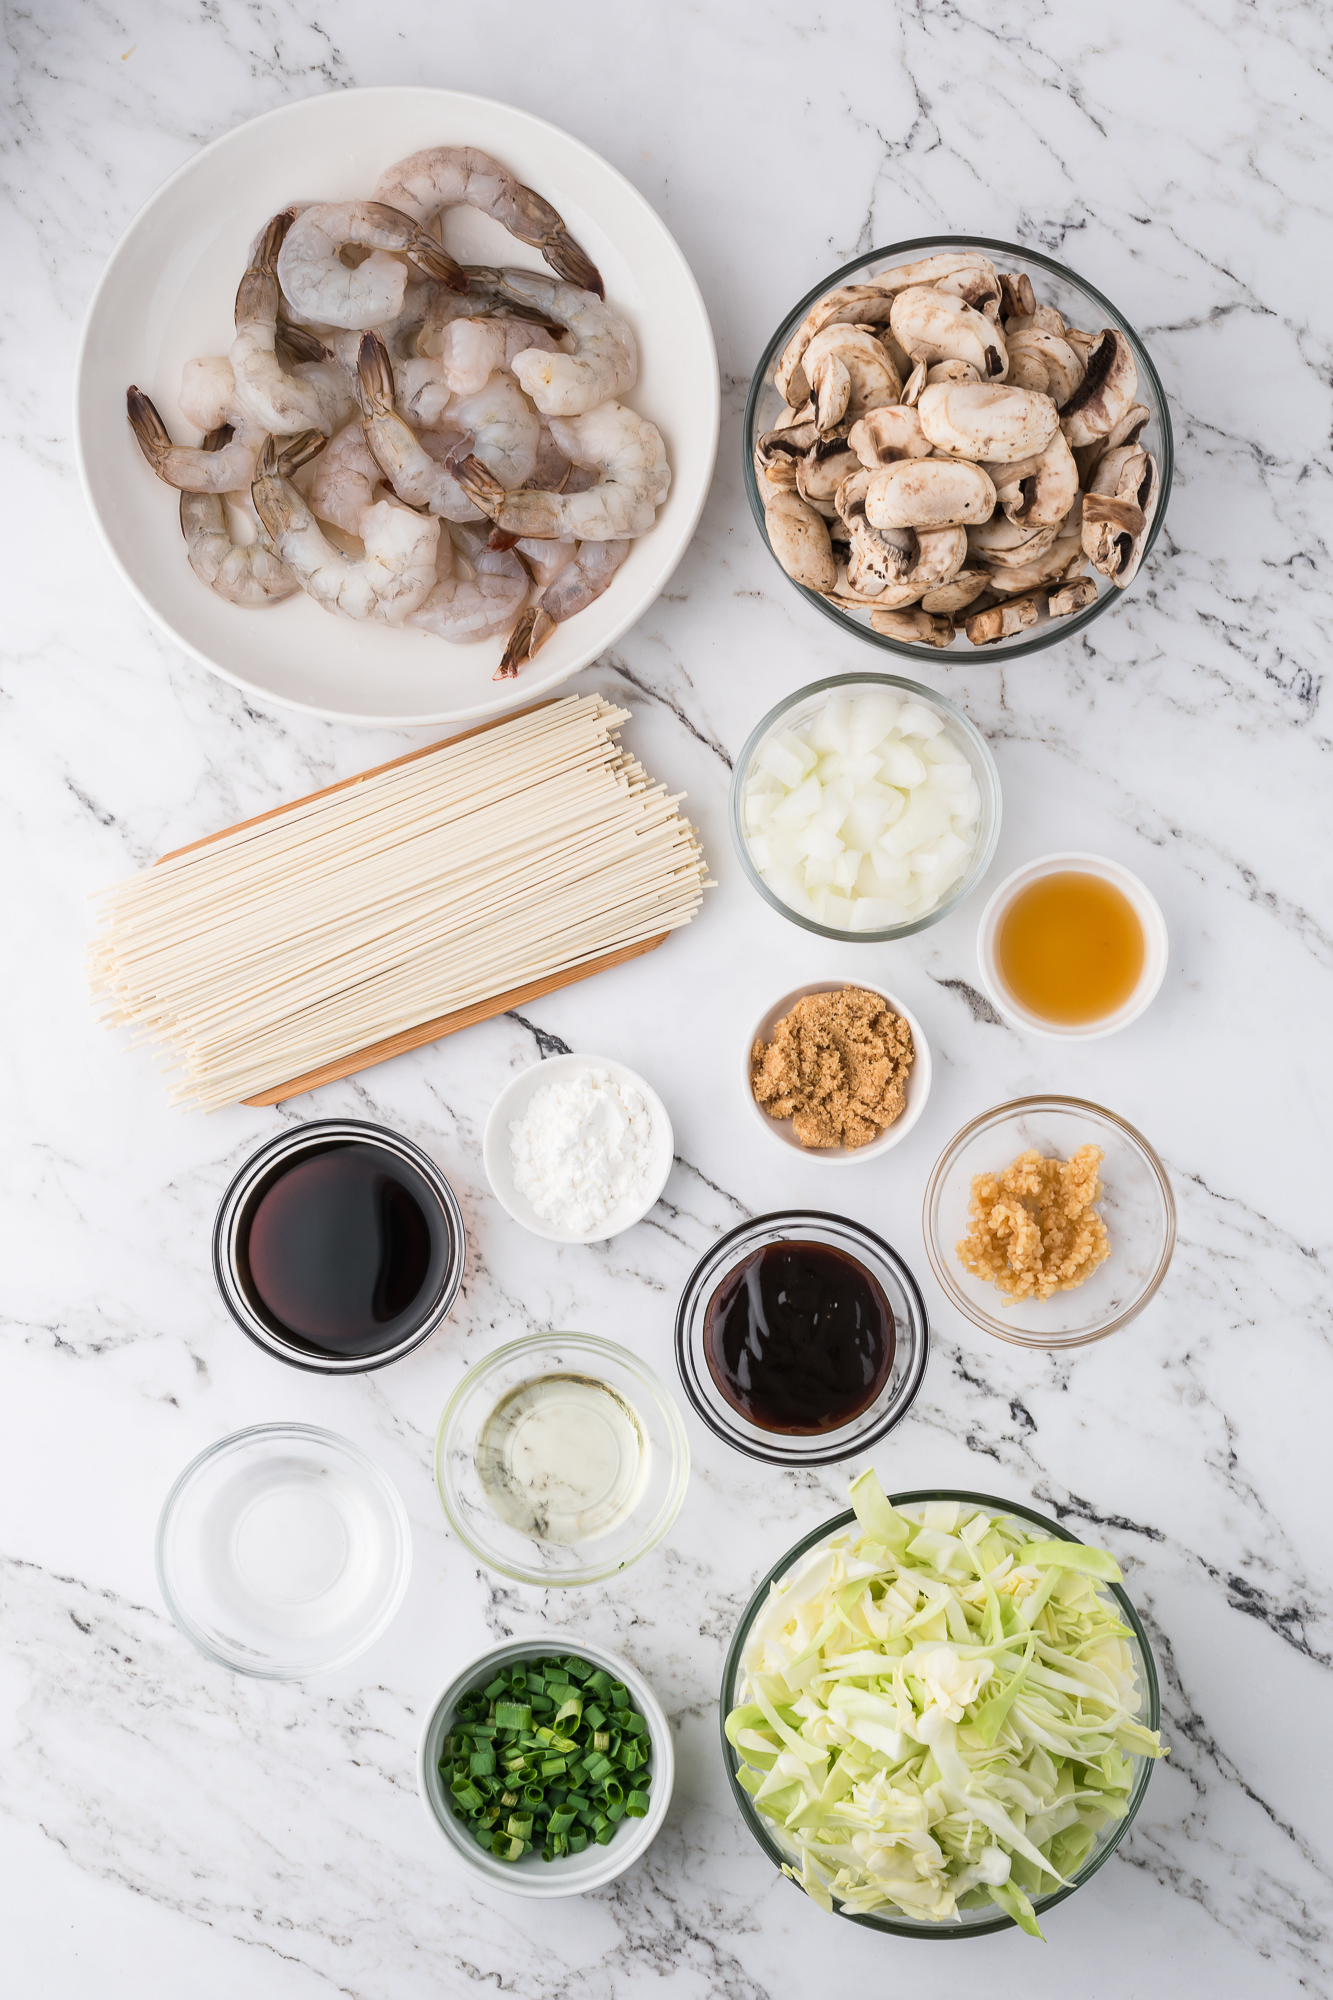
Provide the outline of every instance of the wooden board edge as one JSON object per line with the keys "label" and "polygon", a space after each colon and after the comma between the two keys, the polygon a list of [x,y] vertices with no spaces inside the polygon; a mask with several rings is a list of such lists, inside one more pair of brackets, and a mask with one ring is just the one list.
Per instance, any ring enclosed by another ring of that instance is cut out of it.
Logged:
{"label": "wooden board edge", "polygon": [[315,1069],[270,1090],[241,1100],[249,1107],[267,1107],[348,1076],[561,989],[658,948],[672,934],[668,931],[505,993],[472,1004],[453,1013],[434,1018]]}

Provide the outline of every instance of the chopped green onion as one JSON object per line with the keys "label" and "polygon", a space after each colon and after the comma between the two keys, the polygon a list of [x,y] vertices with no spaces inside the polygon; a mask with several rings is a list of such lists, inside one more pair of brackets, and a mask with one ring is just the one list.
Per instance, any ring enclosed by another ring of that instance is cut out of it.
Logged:
{"label": "chopped green onion", "polygon": [[[441,1751],[439,1769],[454,1809],[484,1850],[507,1862],[536,1851],[545,1863],[586,1851],[590,1840],[606,1846],[622,1818],[644,1818],[649,1808],[650,1731],[647,1721],[633,1706],[626,1687],[587,1662],[570,1656],[526,1662],[501,1672],[489,1684],[462,1697]],[[1104,1740],[1095,1781],[1110,1808],[1123,1758],[1109,1738]],[[789,1697],[782,1692],[776,1698],[784,1708]]]}

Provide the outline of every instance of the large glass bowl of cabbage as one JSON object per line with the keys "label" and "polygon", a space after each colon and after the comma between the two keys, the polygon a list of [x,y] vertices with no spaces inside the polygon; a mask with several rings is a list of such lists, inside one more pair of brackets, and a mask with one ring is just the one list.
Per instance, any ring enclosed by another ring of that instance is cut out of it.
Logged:
{"label": "large glass bowl of cabbage", "polygon": [[827,1911],[899,1936],[967,1938],[1015,1925],[1040,1938],[1040,1917],[1088,1881],[1120,1844],[1142,1802],[1161,1745],[1158,1682],[1149,1644],[1113,1558],[1028,1508],[954,1489],[886,1496],[872,1469],[852,1483],[850,1510],[798,1542],[762,1580],[741,1621],[725,1663],[721,1702],[724,1759],[748,1828],[776,1865]]}

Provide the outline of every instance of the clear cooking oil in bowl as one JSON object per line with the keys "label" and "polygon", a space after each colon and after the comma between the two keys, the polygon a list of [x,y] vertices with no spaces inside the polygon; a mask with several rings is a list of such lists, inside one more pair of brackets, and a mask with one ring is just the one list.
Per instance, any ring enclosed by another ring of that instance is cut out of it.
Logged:
{"label": "clear cooking oil in bowl", "polygon": [[637,1411],[610,1386],[594,1377],[556,1371],[522,1383],[499,1401],[484,1422],[476,1447],[476,1473],[492,1508],[501,1520],[542,1542],[571,1546],[603,1537],[632,1516],[648,1480],[651,1446]]}

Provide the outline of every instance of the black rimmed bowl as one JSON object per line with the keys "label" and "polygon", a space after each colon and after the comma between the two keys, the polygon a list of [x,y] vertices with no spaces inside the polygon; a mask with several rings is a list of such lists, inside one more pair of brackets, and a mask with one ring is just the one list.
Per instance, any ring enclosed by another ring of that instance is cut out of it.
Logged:
{"label": "black rimmed bowl", "polygon": [[[1158,462],[1159,496],[1142,555],[1145,563],[1162,531],[1173,479],[1174,443],[1166,393],[1145,345],[1124,315],[1098,289],[1059,262],[1025,246],[994,239],[959,235],[909,240],[871,251],[834,271],[801,299],[778,327],[755,369],[747,401],[743,429],[744,475],[751,507],[765,543],[769,547],[753,450],[759,437],[779,425],[785,405],[775,385],[776,371],[787,343],[811,307],[829,291],[894,267],[952,251],[974,249],[985,253],[999,271],[1030,277],[1039,303],[1055,306],[1067,322],[1095,335],[1107,326],[1123,332],[1138,370],[1137,398],[1152,414],[1140,440]],[[904,659],[935,663],[976,652],[1009,660],[1037,652],[1083,631],[1136,586],[1134,581],[1124,591],[1088,568],[1099,589],[1096,600],[1072,616],[1052,620],[1044,614],[1035,627],[974,649],[961,632],[949,649],[902,641],[873,631],[867,610],[844,610],[812,590],[787,580],[805,599],[852,636]]]}
{"label": "black rimmed bowl", "polygon": [[[677,1364],[685,1390],[697,1414],[716,1435],[748,1457],[788,1468],[833,1464],[864,1451],[891,1431],[907,1413],[920,1389],[929,1354],[929,1324],[922,1294],[908,1265],[880,1236],[850,1219],[820,1211],[780,1211],[747,1221],[720,1238],[697,1264],[686,1283],[677,1312],[675,1334]],[[788,1434],[759,1427],[748,1420],[723,1396],[708,1367],[703,1333],[709,1302],[720,1284],[739,1261],[765,1246],[784,1242],[810,1242],[838,1251],[860,1263],[882,1288],[894,1316],[894,1350],[887,1380],[873,1403],[841,1427],[814,1433]]]}
{"label": "black rimmed bowl", "polygon": [[[243,1165],[224,1195],[214,1227],[213,1269],[224,1303],[238,1325],[255,1343],[287,1364],[307,1371],[340,1375],[368,1371],[398,1360],[426,1341],[448,1317],[461,1285],[466,1259],[466,1235],[461,1210],[450,1183],[422,1148],[388,1129],[365,1121],[334,1119],[309,1122],[283,1132],[256,1151]],[[430,1238],[422,1277],[414,1296],[399,1310],[386,1314],[372,1342],[353,1352],[339,1352],[307,1338],[276,1317],[260,1293],[251,1270],[248,1250],[250,1226],[263,1195],[296,1164],[352,1146],[379,1149],[397,1180],[410,1191]]]}
{"label": "black rimmed bowl", "polygon": [[[737,1627],[724,1665],[719,1710],[723,1762],[737,1807],[755,1841],[778,1869],[800,1864],[800,1852],[793,1842],[784,1842],[777,1827],[761,1814],[737,1777],[742,1760],[726,1738],[725,1725],[743,1681],[742,1658],[751,1627],[768,1600],[772,1584],[781,1582],[810,1550],[847,1531],[857,1518],[851,1508],[797,1541],[761,1579]],[[956,1922],[934,1923],[871,1913],[850,1913],[834,1904],[837,1917],[880,1932],[916,1939],[962,1940],[1016,1927],[1012,1918],[993,1907],[960,1911]],[[1081,1888],[1099,1870],[1121,1844],[1143,1802],[1155,1760],[1133,1754],[1134,1777],[1124,1818],[1109,1824],[1066,1886],[1031,1899],[1038,1918]],[[1034,1525],[1042,1538],[1078,1543],[1079,1539],[1064,1526],[1026,1506],[979,1493],[949,1488],[888,1494],[891,1505],[906,1512],[936,1501],[954,1501]],[[1147,1634],[1138,1614],[1122,1586],[1098,1581],[1097,1588],[1112,1597],[1129,1633],[1128,1644],[1143,1699],[1140,1721],[1152,1731],[1160,1728],[1161,1710],[1157,1674]]]}

